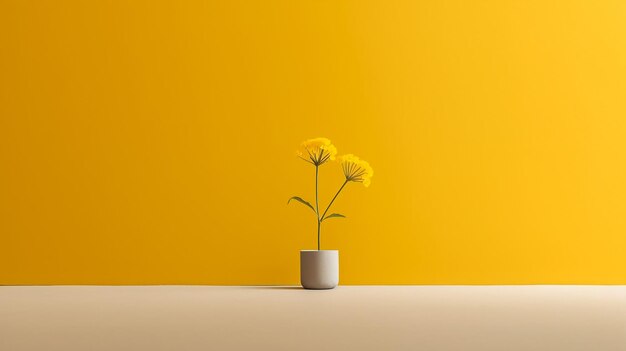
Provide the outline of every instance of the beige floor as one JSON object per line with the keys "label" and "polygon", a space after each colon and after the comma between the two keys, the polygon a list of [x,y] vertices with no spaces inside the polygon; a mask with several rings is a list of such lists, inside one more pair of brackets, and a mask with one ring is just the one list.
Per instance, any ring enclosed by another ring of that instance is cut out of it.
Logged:
{"label": "beige floor", "polygon": [[94,286],[0,287],[0,351],[34,350],[365,350],[503,350],[549,350],[626,351],[626,286],[370,286],[343,286],[331,291],[307,291],[292,287],[224,287],[188,286],[98,287]]}

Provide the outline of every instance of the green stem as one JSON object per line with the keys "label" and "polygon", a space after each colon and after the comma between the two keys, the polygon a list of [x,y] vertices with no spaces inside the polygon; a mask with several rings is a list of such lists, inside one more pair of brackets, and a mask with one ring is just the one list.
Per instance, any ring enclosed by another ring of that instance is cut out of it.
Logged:
{"label": "green stem", "polygon": [[320,249],[320,233],[321,223],[318,219],[317,227],[318,233],[318,252]]}
{"label": "green stem", "polygon": [[320,222],[323,221],[324,217],[339,194],[348,182],[348,180],[346,179],[333,198],[324,212],[320,220]]}
{"label": "green stem", "polygon": [[316,197],[316,206],[317,224],[317,228],[318,248],[318,252],[320,249],[320,237],[321,223],[319,213],[319,206],[318,187],[318,183],[319,167],[317,164],[315,169],[316,171],[315,187]]}

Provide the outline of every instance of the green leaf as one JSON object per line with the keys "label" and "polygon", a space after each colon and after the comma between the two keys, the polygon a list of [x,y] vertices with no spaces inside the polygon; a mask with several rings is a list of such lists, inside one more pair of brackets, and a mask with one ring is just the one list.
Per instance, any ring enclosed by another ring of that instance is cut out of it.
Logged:
{"label": "green leaf", "polygon": [[288,200],[288,204],[289,204],[291,200],[295,200],[307,206],[313,211],[316,213],[314,208],[310,203],[299,197],[295,196],[293,197],[292,197]]}
{"label": "green leaf", "polygon": [[340,218],[345,218],[347,217],[343,215],[338,213],[334,213],[332,214],[331,214],[327,216],[325,216],[323,220],[327,220],[326,219],[335,217]]}

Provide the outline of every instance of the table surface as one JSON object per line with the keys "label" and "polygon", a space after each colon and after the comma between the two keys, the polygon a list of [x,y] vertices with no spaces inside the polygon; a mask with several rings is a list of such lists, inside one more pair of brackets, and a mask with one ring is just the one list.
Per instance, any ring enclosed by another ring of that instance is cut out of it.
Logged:
{"label": "table surface", "polygon": [[626,286],[341,286],[333,290],[310,291],[295,287],[148,286],[0,286],[0,351],[34,350],[354,350],[506,350],[575,350],[626,350]]}

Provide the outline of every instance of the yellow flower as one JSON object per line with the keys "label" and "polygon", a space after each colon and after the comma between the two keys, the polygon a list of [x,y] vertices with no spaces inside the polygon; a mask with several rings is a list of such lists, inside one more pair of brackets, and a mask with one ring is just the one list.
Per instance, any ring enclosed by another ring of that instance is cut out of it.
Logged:
{"label": "yellow flower", "polygon": [[316,138],[304,141],[297,152],[297,155],[304,160],[317,166],[321,165],[329,160],[334,160],[337,153],[336,147],[332,144],[330,140],[326,138]]}
{"label": "yellow flower", "polygon": [[370,185],[373,174],[373,170],[369,163],[365,161],[360,159],[356,156],[352,154],[347,154],[339,157],[338,160],[341,164],[343,172],[346,178],[346,181],[361,182],[366,188]]}

